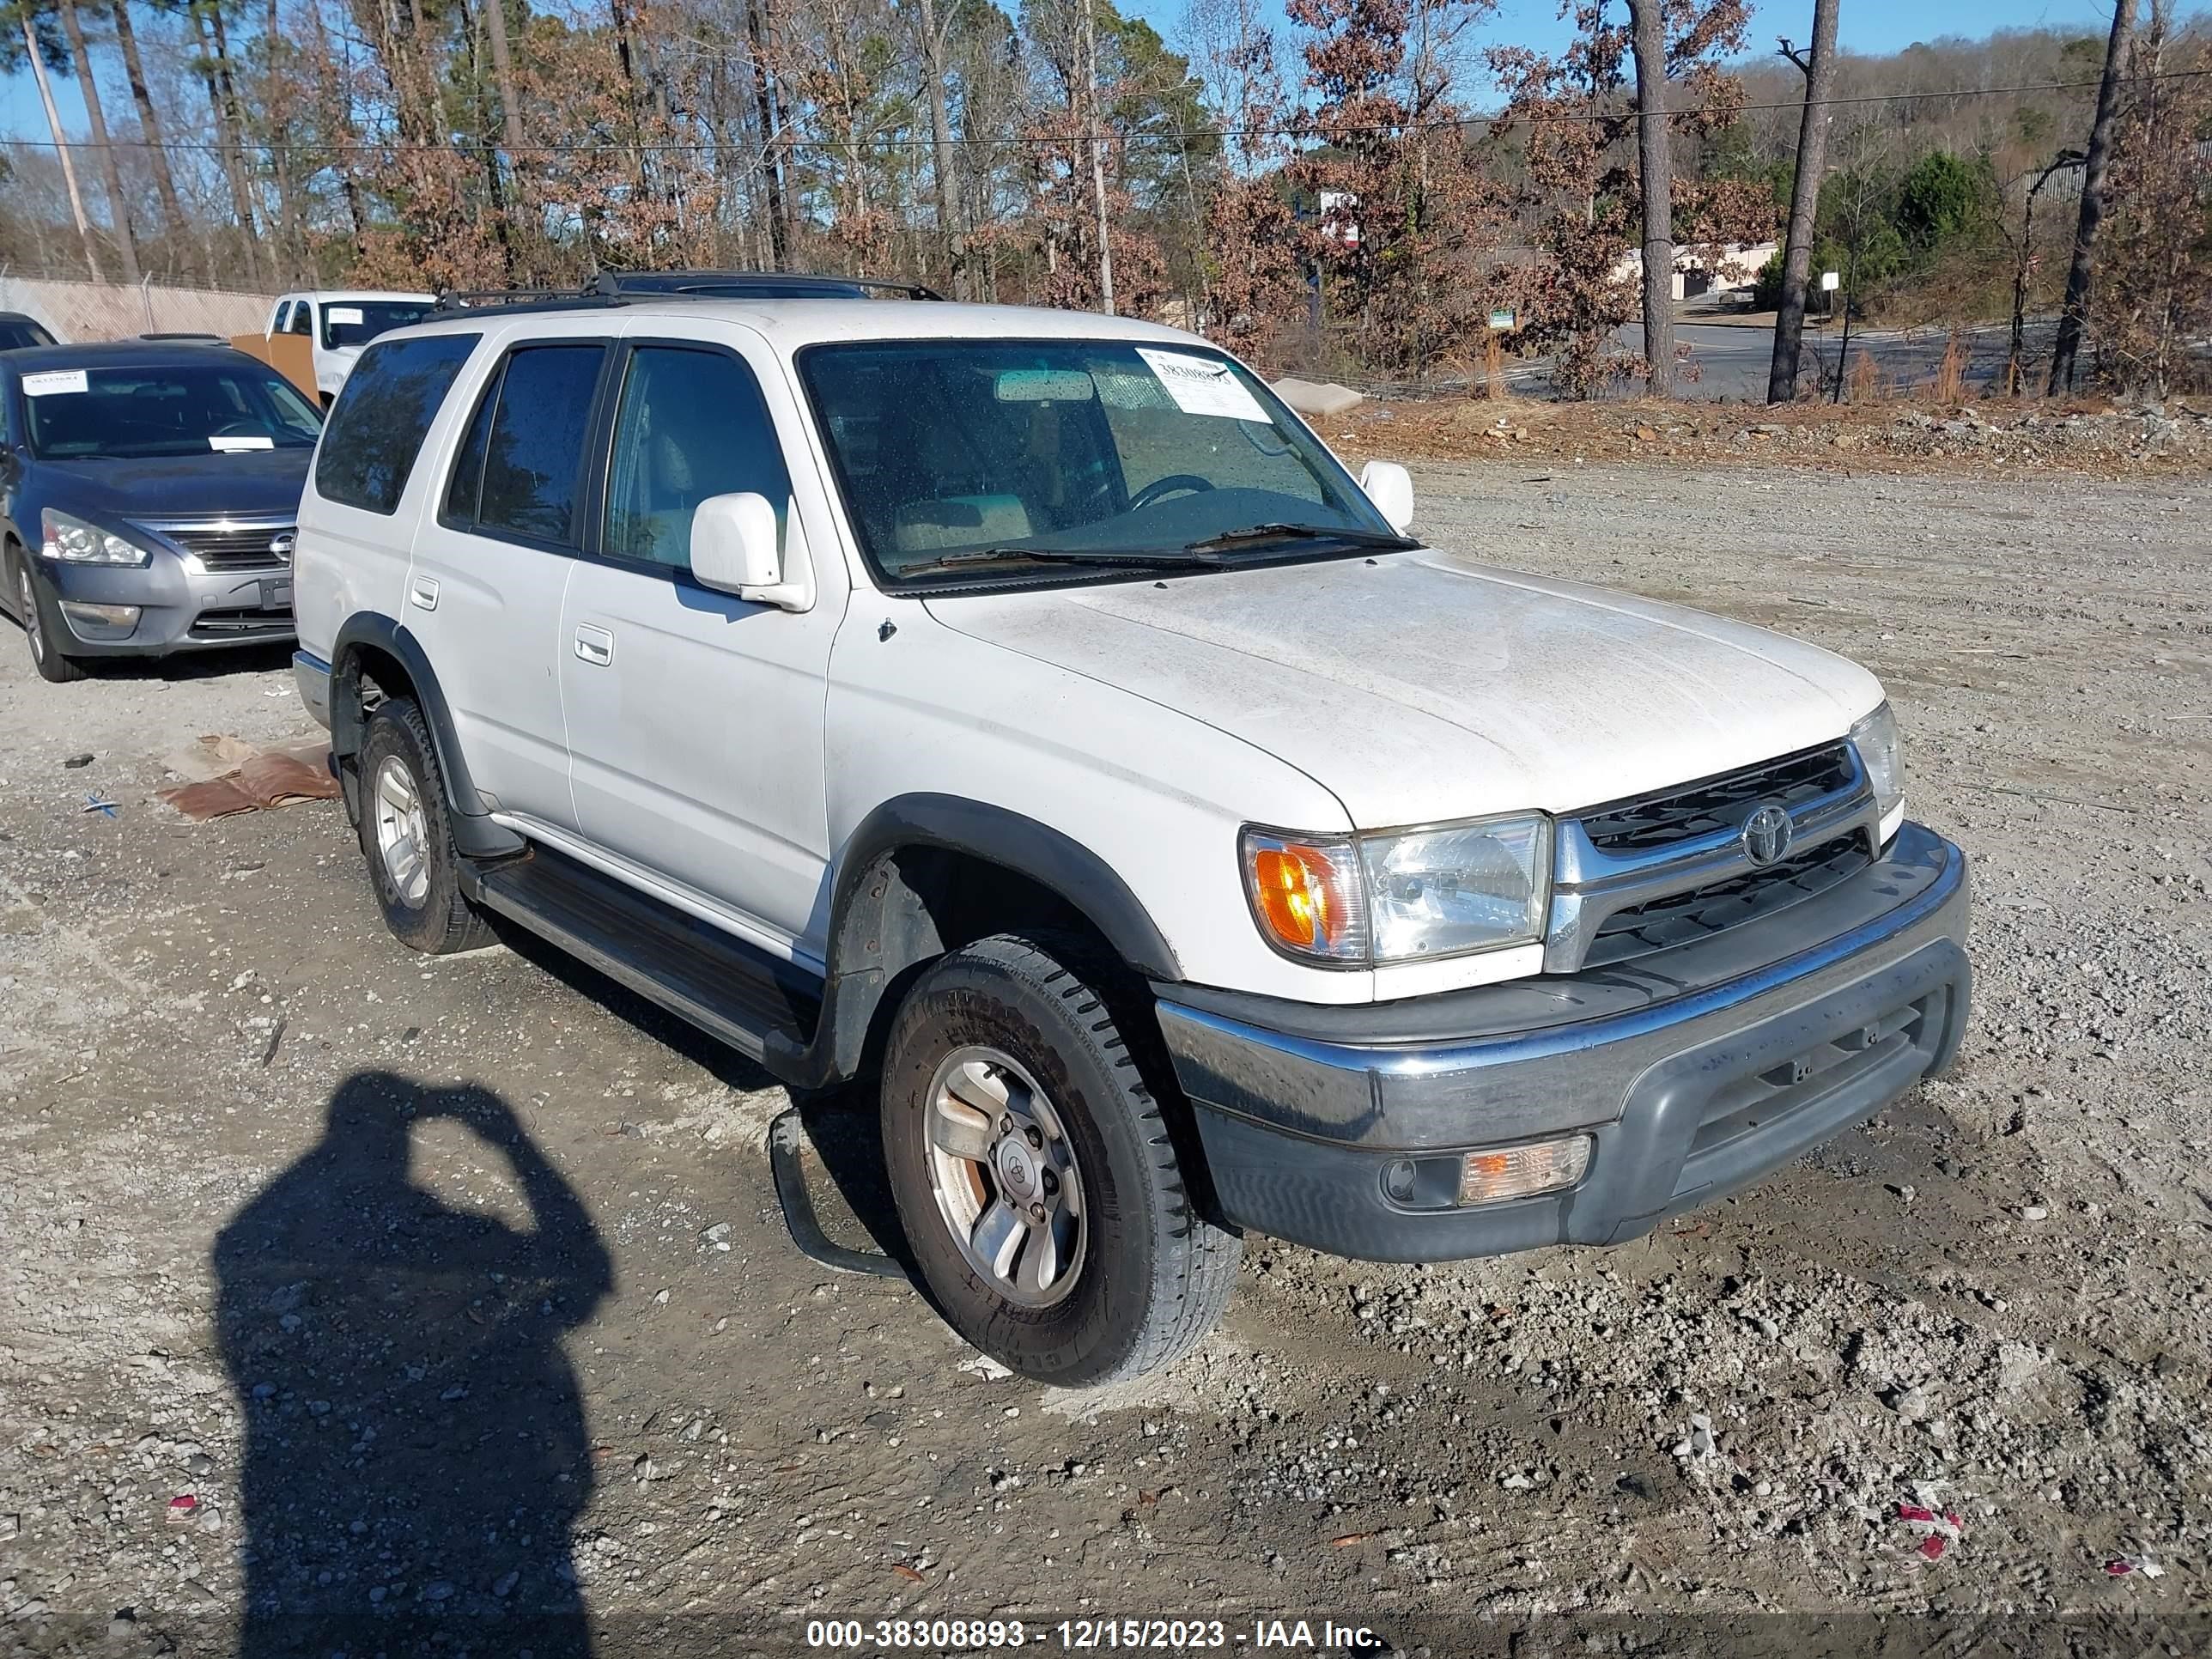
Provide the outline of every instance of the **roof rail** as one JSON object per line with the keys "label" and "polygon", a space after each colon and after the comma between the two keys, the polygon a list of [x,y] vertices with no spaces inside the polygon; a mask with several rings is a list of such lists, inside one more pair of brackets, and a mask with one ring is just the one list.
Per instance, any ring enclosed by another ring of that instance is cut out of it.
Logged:
{"label": "roof rail", "polygon": [[599,271],[592,281],[591,290],[604,295],[644,295],[728,298],[862,297],[876,293],[920,301],[942,301],[940,292],[910,279],[778,271],[744,270],[708,268],[667,270]]}
{"label": "roof rail", "polygon": [[793,272],[695,269],[657,271],[600,271],[579,289],[453,289],[439,294],[433,311],[446,315],[467,311],[562,310],[616,306],[643,299],[764,299],[891,297],[940,302],[944,295],[924,284],[902,279],[862,277]]}

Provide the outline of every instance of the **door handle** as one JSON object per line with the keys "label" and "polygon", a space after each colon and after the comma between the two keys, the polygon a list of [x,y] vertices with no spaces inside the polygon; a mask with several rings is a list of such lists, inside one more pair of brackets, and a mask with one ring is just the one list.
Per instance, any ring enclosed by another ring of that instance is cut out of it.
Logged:
{"label": "door handle", "polygon": [[437,608],[441,586],[434,577],[416,576],[410,580],[410,602],[418,608],[427,611],[434,611]]}
{"label": "door handle", "polygon": [[607,629],[590,624],[579,624],[575,631],[574,649],[577,657],[589,665],[604,666],[611,665],[614,652],[614,637]]}

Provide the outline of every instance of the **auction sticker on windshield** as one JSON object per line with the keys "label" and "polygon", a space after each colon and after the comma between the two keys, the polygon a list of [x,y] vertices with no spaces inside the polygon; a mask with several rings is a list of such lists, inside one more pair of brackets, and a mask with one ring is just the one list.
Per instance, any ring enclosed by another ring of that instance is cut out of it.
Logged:
{"label": "auction sticker on windshield", "polygon": [[25,374],[21,380],[24,395],[32,398],[64,393],[82,393],[88,391],[87,371],[80,370],[49,371]]}
{"label": "auction sticker on windshield", "polygon": [[241,453],[270,450],[274,448],[274,438],[268,435],[234,435],[217,434],[210,435],[208,441],[211,449],[218,453]]}
{"label": "auction sticker on windshield", "polygon": [[1138,354],[1152,370],[1179,409],[1187,413],[1271,424],[1270,418],[1225,362],[1176,352],[1139,346]]}
{"label": "auction sticker on windshield", "polygon": [[361,307],[331,307],[326,310],[326,320],[332,325],[360,325],[364,324],[364,313]]}

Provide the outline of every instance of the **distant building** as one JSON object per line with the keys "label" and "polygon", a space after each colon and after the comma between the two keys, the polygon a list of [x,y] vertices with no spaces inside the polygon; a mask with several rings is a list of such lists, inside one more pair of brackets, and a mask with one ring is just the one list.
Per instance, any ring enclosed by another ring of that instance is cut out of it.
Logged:
{"label": "distant building", "polygon": [[[1677,244],[1673,267],[1672,296],[1677,301],[1714,292],[1747,290],[1755,284],[1758,276],[1778,250],[1778,244],[1771,240],[1751,244]],[[1640,283],[1643,273],[1642,249],[1632,248],[1624,252],[1613,270],[1615,280]]]}

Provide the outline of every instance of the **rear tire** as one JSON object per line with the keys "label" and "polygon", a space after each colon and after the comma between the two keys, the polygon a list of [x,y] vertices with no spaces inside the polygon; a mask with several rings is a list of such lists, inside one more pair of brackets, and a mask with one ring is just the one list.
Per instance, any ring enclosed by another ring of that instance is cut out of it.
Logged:
{"label": "rear tire", "polygon": [[1139,1011],[1118,1018],[1105,988],[1120,981],[1113,963],[1074,935],[991,937],[949,955],[924,975],[899,1012],[889,1038],[883,1076],[884,1138],[890,1182],[908,1243],[932,1300],[960,1336],[1026,1379],[1082,1388],[1123,1381],[1164,1365],[1190,1350],[1216,1323],[1235,1286],[1242,1240],[1205,1218],[1194,1201],[1157,1095],[1128,1040]]}
{"label": "rear tire", "polygon": [[418,706],[407,698],[389,698],[371,714],[358,762],[361,804],[357,827],[372,887],[389,930],[404,944],[425,954],[449,954],[489,945],[495,936],[460,890],[459,859],[451,833],[444,782],[431,737]]}
{"label": "rear tire", "polygon": [[79,660],[62,653],[41,610],[27,554],[19,547],[14,549],[12,578],[15,587],[12,598],[21,614],[33,666],[43,679],[52,684],[66,684],[84,678],[87,672]]}

